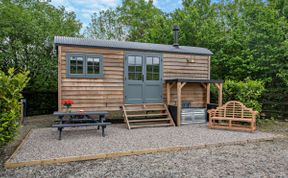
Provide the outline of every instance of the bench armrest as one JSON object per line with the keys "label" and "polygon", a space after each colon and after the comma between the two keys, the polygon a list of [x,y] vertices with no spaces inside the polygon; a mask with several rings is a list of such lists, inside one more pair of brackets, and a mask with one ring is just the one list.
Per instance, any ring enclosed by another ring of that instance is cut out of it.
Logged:
{"label": "bench armrest", "polygon": [[208,110],[208,112],[210,116],[210,117],[215,115],[216,109],[210,109],[212,110]]}

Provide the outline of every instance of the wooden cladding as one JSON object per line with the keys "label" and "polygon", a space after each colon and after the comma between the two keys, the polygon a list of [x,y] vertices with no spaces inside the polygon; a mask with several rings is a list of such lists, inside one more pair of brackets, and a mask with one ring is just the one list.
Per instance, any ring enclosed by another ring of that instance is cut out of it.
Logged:
{"label": "wooden cladding", "polygon": [[209,73],[209,56],[196,56],[190,55],[174,54],[167,53],[163,54],[163,61],[164,75],[164,80],[167,79],[173,79],[177,78],[186,79],[208,79],[210,78]]}
{"label": "wooden cladding", "polygon": [[[124,83],[123,85],[124,75],[124,66],[123,61],[124,55],[124,51],[122,50],[105,49],[93,48],[72,47],[62,46],[61,65],[61,99],[70,99],[75,100],[71,110],[100,111],[108,111],[119,110],[119,108],[123,103]],[[103,71],[104,75],[103,78],[66,78],[66,52],[81,53],[85,53],[101,55],[103,56]],[[63,105],[59,110],[64,110]]]}
{"label": "wooden cladding", "polygon": [[[181,100],[184,101],[189,101],[192,107],[206,107],[206,89],[204,88],[199,84],[194,84],[188,83],[182,88],[181,93]],[[173,105],[177,105],[177,85],[173,85],[173,86],[170,90],[170,102],[169,104]],[[167,94],[163,95],[166,96],[166,95]]]}
{"label": "wooden cladding", "polygon": [[[71,99],[75,101],[71,109],[75,111],[81,110],[90,111],[112,111],[119,110],[124,103],[124,57],[125,52],[124,50],[101,48],[63,46],[58,46],[58,79],[59,111],[63,111],[64,107],[60,105],[62,99]],[[203,79],[210,79],[210,61],[208,56],[198,56],[167,53],[163,53],[163,80],[172,78]],[[82,53],[95,54],[103,56],[103,78],[67,78],[66,72],[66,53]],[[206,102],[206,89],[199,84],[187,84],[182,90],[182,101],[189,100],[191,101],[191,105],[197,107],[203,107]],[[172,87],[171,92],[171,104],[175,104],[177,96],[176,89]],[[163,94],[166,99],[166,88],[163,82]]]}

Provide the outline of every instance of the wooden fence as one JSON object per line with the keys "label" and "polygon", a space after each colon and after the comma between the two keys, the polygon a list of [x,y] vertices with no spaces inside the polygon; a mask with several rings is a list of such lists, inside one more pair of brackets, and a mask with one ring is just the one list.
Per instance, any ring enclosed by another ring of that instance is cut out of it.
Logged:
{"label": "wooden fence", "polygon": [[26,100],[26,104],[24,112],[25,112],[24,115],[26,116],[41,115],[48,114],[52,114],[53,112],[58,110],[58,96],[57,92],[52,92],[48,91],[44,92],[24,91],[26,92],[23,92],[23,96]]}
{"label": "wooden fence", "polygon": [[263,95],[262,102],[263,106],[262,107],[262,117],[269,118],[273,117],[273,118],[282,120],[287,119],[288,119],[288,94],[282,93],[284,92],[281,92],[277,93],[267,93]]}

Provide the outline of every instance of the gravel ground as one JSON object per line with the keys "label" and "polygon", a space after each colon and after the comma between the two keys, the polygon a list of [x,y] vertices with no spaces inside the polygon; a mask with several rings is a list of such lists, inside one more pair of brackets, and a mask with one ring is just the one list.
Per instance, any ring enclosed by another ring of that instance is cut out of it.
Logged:
{"label": "gravel ground", "polygon": [[288,139],[281,139],[274,141],[255,143],[250,143],[242,145],[235,145],[216,147],[211,147],[203,149],[190,150],[178,152],[152,154],[105,159],[100,159],[92,161],[77,162],[64,164],[50,165],[43,166],[25,167],[7,170],[0,173],[0,177],[88,177],[157,177],[288,177]]}
{"label": "gravel ground", "polygon": [[190,125],[179,127],[169,127],[137,129],[131,130],[126,129],[124,124],[114,124],[106,129],[107,137],[102,137],[99,130],[95,128],[74,128],[64,129],[63,136],[61,141],[58,140],[58,131],[54,128],[48,128],[34,129],[26,142],[24,143],[11,162],[19,162],[33,160],[50,159],[62,157],[88,155],[102,153],[120,152],[134,150],[141,150],[179,146],[184,147],[196,146],[210,144],[225,143],[229,142],[250,140],[275,137],[274,134],[259,132],[252,133],[221,130],[208,129],[206,125]]}
{"label": "gravel ground", "polygon": [[38,116],[29,118],[26,126],[21,128],[19,136],[15,140],[4,147],[0,148],[0,159],[1,163],[0,172],[0,177],[60,177],[152,177],[288,177],[288,122],[281,122],[270,120],[260,122],[257,126],[260,130],[267,132],[272,132],[278,134],[286,135],[286,138],[272,141],[215,147],[208,147],[204,149],[195,149],[178,152],[151,154],[136,156],[121,157],[108,159],[100,159],[92,161],[85,161],[41,166],[23,167],[15,169],[5,169],[2,167],[3,163],[12,153],[30,128],[43,127],[51,126],[55,118],[50,115],[45,116]]}
{"label": "gravel ground", "polygon": [[37,116],[27,117],[25,120],[25,126],[21,126],[18,130],[18,133],[15,139],[3,147],[0,147],[0,172],[2,171],[4,162],[6,160],[10,157],[21,142],[25,136],[26,136],[30,129],[36,128],[51,127],[51,126],[54,122],[55,118],[55,116],[51,115],[40,115],[42,116]]}

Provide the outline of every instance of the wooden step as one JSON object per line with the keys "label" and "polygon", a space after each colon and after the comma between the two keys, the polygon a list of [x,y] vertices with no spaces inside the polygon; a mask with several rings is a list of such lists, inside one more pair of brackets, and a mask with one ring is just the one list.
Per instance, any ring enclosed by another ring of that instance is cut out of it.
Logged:
{"label": "wooden step", "polygon": [[150,116],[148,117],[153,116],[166,116],[169,114],[167,113],[157,113],[153,114],[139,114],[131,115],[127,115],[127,117],[147,117]]}
{"label": "wooden step", "polygon": [[167,109],[164,108],[137,108],[133,109],[126,109],[126,112],[136,112],[139,111],[137,112],[144,111],[163,111]]}
{"label": "wooden step", "polygon": [[133,106],[141,106],[145,105],[148,106],[155,105],[159,105],[163,106],[163,103],[148,103],[144,104],[143,103],[139,104],[127,104],[123,105],[126,107]]}
{"label": "wooden step", "polygon": [[[123,113],[124,119],[128,129],[134,128],[149,127],[173,126],[175,126],[174,122],[172,118],[166,105],[167,104],[161,103],[147,103],[145,104],[126,104],[121,106]],[[145,118],[141,119],[141,117],[148,117],[150,118]]]}
{"label": "wooden step", "polygon": [[134,123],[145,122],[150,122],[165,121],[170,121],[170,118],[163,118],[161,119],[143,119],[133,120],[129,120],[130,123]]}
{"label": "wooden step", "polygon": [[138,125],[130,125],[130,128],[136,128],[151,127],[158,127],[169,126],[173,126],[173,125],[169,123],[161,124],[163,123],[159,124],[151,124],[147,125],[149,124],[145,125],[144,124]]}

